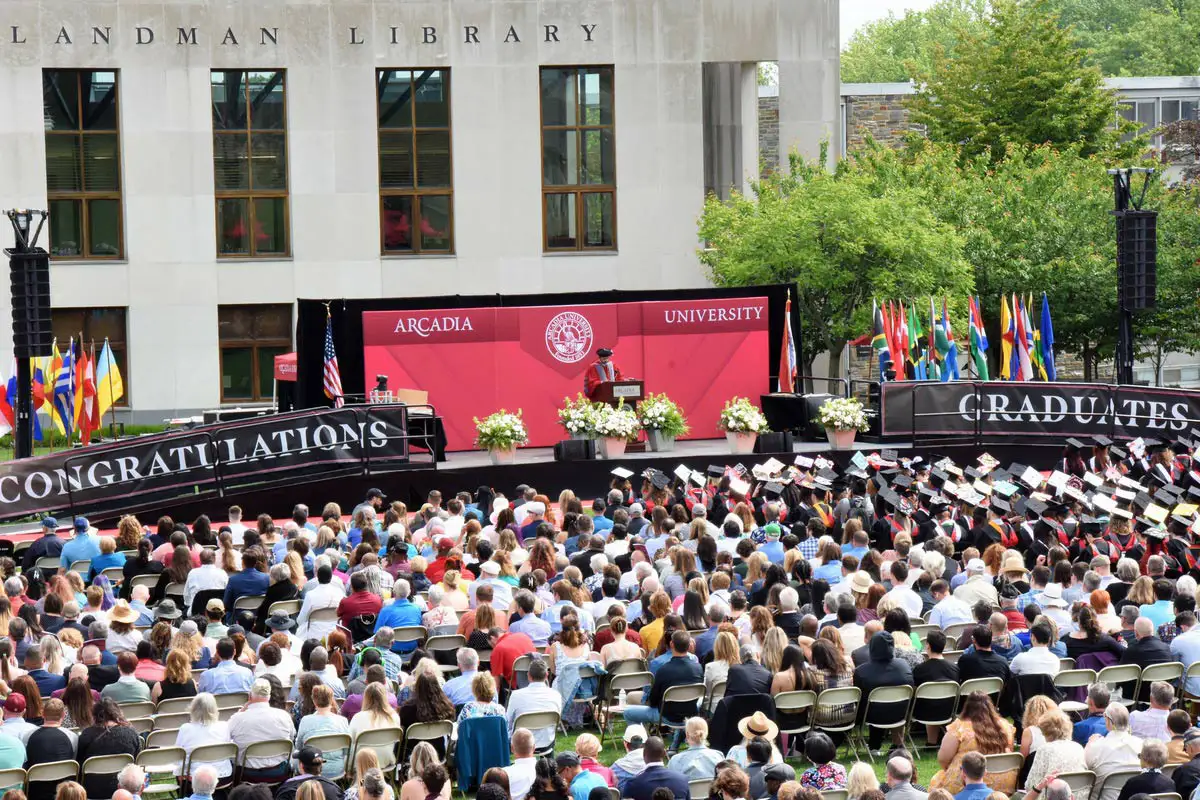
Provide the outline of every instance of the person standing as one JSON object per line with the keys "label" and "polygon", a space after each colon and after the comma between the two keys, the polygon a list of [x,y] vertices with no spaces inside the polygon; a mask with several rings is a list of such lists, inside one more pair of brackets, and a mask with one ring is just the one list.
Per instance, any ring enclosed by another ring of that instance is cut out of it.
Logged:
{"label": "person standing", "polygon": [[622,372],[612,360],[613,352],[610,348],[601,347],[597,351],[597,360],[590,364],[585,375],[584,393],[590,399],[594,399],[597,390],[602,383],[607,382],[619,381],[624,379]]}

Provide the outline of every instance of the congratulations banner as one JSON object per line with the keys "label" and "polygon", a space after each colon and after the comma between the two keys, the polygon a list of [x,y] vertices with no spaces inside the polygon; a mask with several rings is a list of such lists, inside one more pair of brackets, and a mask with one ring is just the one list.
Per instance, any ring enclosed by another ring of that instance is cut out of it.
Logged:
{"label": "congratulations banner", "polygon": [[549,446],[567,436],[557,424],[557,410],[565,399],[583,391],[585,372],[602,346],[615,350],[613,359],[625,377],[644,380],[646,393],[665,392],[684,409],[692,429],[691,438],[716,438],[720,408],[733,395],[755,398],[769,389],[768,301],[763,297],[706,300],[614,303],[582,306],[551,306],[363,312],[365,384],[374,385],[376,375],[387,374],[390,388],[424,390],[444,422],[450,451],[474,448],[474,419],[501,409],[522,411],[534,446]]}
{"label": "congratulations banner", "polygon": [[1021,382],[962,382],[934,383],[899,381],[882,384],[882,433],[889,435],[932,434],[972,434],[978,426],[981,433],[1039,435],[1060,437],[1097,434],[1132,438],[1140,436],[1162,438],[1200,426],[1200,392],[1146,387],[1093,384]]}

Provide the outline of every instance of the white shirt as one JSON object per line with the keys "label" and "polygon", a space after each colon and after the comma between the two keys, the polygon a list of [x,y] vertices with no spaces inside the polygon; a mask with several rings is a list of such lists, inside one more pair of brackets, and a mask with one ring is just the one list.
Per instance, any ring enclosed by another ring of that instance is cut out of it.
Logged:
{"label": "white shirt", "polygon": [[526,758],[516,758],[511,765],[503,768],[509,779],[511,800],[523,800],[531,789],[536,778],[536,766],[537,760],[534,756]]}
{"label": "white shirt", "polygon": [[1053,677],[1057,675],[1061,668],[1060,658],[1044,646],[1032,646],[1029,650],[1019,653],[1012,661],[1010,665],[1011,671],[1015,674],[1043,674]]}
{"label": "white shirt", "polygon": [[[243,756],[246,748],[250,743],[279,739],[294,740],[295,730],[291,715],[282,710],[273,708],[265,701],[251,702],[246,709],[235,713],[228,723],[228,727],[231,739],[239,747],[239,757]],[[251,757],[246,759],[245,765],[253,769],[260,769],[274,766],[279,763],[278,759],[271,757]]]}
{"label": "white shirt", "polygon": [[[1099,786],[1110,773],[1120,770],[1134,769],[1140,766],[1139,755],[1143,741],[1127,732],[1110,731],[1104,736],[1090,741],[1085,747],[1085,762],[1087,769],[1094,771],[1097,778],[1096,785]],[[1092,800],[1116,800],[1120,793],[1120,786],[1105,787],[1104,793]]]}
{"label": "white shirt", "polygon": [[301,671],[302,665],[300,658],[289,651],[281,651],[282,657],[280,663],[274,666],[267,666],[265,662],[260,659],[255,666],[255,676],[274,675],[279,679],[282,686],[287,687],[291,685],[292,677]]}
{"label": "white shirt", "polygon": [[239,522],[230,522],[229,525],[231,533],[232,543],[235,545],[242,545],[244,542],[244,533],[248,530],[246,526]]}
{"label": "white shirt", "polygon": [[[206,745],[230,743],[232,741],[228,722],[219,722],[209,725],[205,725],[189,722],[182,725],[179,729],[176,739],[176,746],[183,748],[188,757],[195,748]],[[232,773],[233,769],[231,760],[227,759],[222,761],[193,763],[191,775],[195,775],[195,767],[207,764],[216,768],[218,777],[229,777]]]}
{"label": "white shirt", "polygon": [[110,629],[107,635],[106,642],[106,651],[116,654],[125,651],[136,652],[137,646],[142,640],[142,633],[135,628],[126,634],[121,634]]}
{"label": "white shirt", "polygon": [[930,612],[929,623],[937,625],[943,630],[951,625],[972,622],[974,618],[969,606],[958,598],[952,595],[948,595],[937,603]]}
{"label": "white shirt", "polygon": [[908,614],[910,618],[916,618],[920,617],[923,606],[923,600],[907,585],[904,585],[895,587],[886,593],[884,597],[890,597],[900,605]]}
{"label": "white shirt", "polygon": [[[605,544],[604,548],[604,552],[610,559],[614,559],[618,556],[623,555],[629,552],[629,542],[627,538],[625,539],[614,539]],[[517,800],[514,794],[513,800]]]}
{"label": "white shirt", "polygon": [[[513,692],[509,698],[506,715],[510,731],[515,729],[514,722],[518,715],[529,712],[553,710],[562,713],[562,699],[558,691],[551,688],[546,683],[532,683],[528,686]],[[554,743],[556,731],[553,726],[533,731],[536,748],[550,747]]]}
{"label": "white shirt", "polygon": [[204,565],[190,571],[184,588],[184,611],[186,615],[191,608],[194,598],[198,592],[207,590],[224,589],[228,581],[228,574],[222,569],[213,564],[209,565]]}
{"label": "white shirt", "polygon": [[845,652],[849,653],[865,644],[865,627],[856,623],[849,623],[838,628],[840,634],[842,639]]}
{"label": "white shirt", "polygon": [[1166,723],[1169,710],[1150,708],[1145,710],[1131,712],[1130,717],[1130,731],[1133,735],[1143,738],[1153,738],[1165,742],[1170,741],[1171,735]]}
{"label": "white shirt", "polygon": [[345,597],[344,588],[340,581],[335,579],[328,584],[318,584],[305,594],[298,619],[297,637],[302,641],[310,638],[323,639],[337,627],[337,619],[325,622],[310,623],[309,618],[313,611],[328,608],[336,608]]}
{"label": "white shirt", "polygon": [[493,578],[489,577],[477,580],[471,583],[469,591],[471,608],[475,608],[477,604],[476,599],[476,593],[479,585],[487,585],[493,588],[493,596],[492,605],[495,610],[504,612],[508,611],[512,603],[512,586],[498,577]]}
{"label": "white shirt", "polygon": [[969,606],[982,600],[994,606],[998,604],[998,592],[992,584],[992,579],[985,574],[973,574],[953,592],[954,596]]}
{"label": "white shirt", "polygon": [[602,616],[607,616],[610,609],[613,605],[623,605],[622,601],[615,598],[610,598],[606,597],[589,605],[590,607],[590,612],[594,618],[598,618]]}

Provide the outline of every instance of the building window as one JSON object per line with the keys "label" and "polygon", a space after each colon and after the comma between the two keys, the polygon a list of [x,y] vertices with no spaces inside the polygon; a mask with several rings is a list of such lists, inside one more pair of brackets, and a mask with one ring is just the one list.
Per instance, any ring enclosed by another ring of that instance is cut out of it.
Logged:
{"label": "building window", "polygon": [[43,70],[43,90],[50,256],[67,259],[119,259],[123,257],[121,177],[117,75],[115,71],[69,70]]}
{"label": "building window", "polygon": [[613,68],[606,67],[547,67],[541,69],[541,95],[544,245],[545,251],[611,250],[616,248],[616,221],[615,136],[613,110]]}
{"label": "building window", "polygon": [[217,233],[217,253],[219,258],[288,256],[290,250],[288,215],[288,187],[285,79],[284,71],[212,71],[211,76]]}
{"label": "building window", "polygon": [[449,253],[453,251],[453,214],[449,69],[386,69],[377,71],[377,101],[382,251],[386,254],[417,253]]}
{"label": "building window", "polygon": [[218,307],[219,338],[221,369],[221,402],[268,401],[274,397],[274,357],[291,351],[292,333],[292,306],[288,304],[264,304],[260,305],[223,305]]}
{"label": "building window", "polygon": [[1161,99],[1161,121],[1164,125],[1182,121],[1193,121],[1197,120],[1198,98],[1185,98],[1181,99]]}
{"label": "building window", "polygon": [[1138,130],[1122,137],[1122,141],[1128,141],[1134,135],[1150,133],[1159,125],[1156,116],[1156,103],[1153,99],[1121,102],[1118,108],[1119,116],[1126,120],[1139,123]]}
{"label": "building window", "polygon": [[82,343],[83,350],[90,357],[100,355],[105,339],[108,340],[122,378],[124,393],[115,405],[119,407],[127,407],[129,403],[131,380],[127,351],[127,309],[123,307],[94,307],[90,308],[56,308],[51,311],[53,333],[61,350],[65,350],[68,342]]}

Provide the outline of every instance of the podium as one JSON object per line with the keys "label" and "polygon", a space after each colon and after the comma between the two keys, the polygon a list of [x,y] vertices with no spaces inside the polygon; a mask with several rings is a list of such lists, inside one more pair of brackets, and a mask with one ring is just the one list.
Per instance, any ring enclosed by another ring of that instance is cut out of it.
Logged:
{"label": "podium", "polygon": [[593,401],[616,406],[623,400],[626,406],[634,407],[644,396],[644,383],[640,380],[623,380],[619,381],[606,381],[598,385],[592,399]]}

